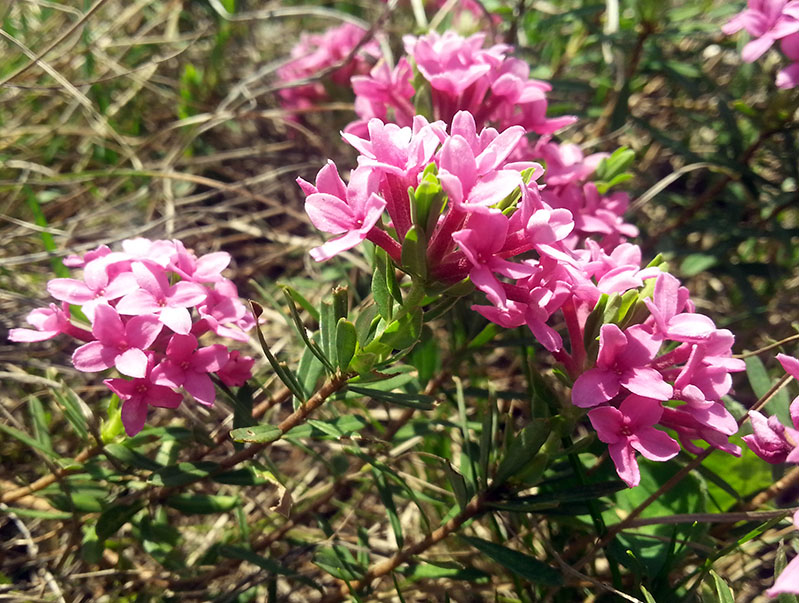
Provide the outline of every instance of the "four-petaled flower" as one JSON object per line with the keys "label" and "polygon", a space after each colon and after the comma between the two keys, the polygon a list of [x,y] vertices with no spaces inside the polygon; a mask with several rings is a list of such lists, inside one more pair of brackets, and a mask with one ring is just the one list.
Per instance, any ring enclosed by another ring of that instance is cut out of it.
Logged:
{"label": "four-petaled flower", "polygon": [[600,440],[608,444],[609,454],[615,465],[618,475],[632,488],[640,483],[640,472],[634,452],[639,451],[645,458],[656,461],[666,461],[677,455],[681,446],[667,434],[652,427],[660,420],[663,410],[661,403],[657,400],[632,394],[625,399],[618,408],[610,406],[602,406],[589,411],[588,416]]}

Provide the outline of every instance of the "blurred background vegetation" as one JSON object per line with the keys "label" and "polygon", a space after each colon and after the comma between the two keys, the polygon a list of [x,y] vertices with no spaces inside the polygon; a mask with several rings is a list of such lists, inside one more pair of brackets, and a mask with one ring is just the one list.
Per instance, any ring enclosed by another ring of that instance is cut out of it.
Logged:
{"label": "blurred background vegetation", "polygon": [[[181,239],[201,254],[222,249],[234,255],[230,273],[242,295],[262,301],[273,319],[263,329],[274,352],[295,363],[298,344],[277,311],[275,282],[290,283],[314,303],[335,284],[351,281],[356,298],[366,282],[357,256],[316,266],[306,252],[318,242],[304,215],[297,176],[311,179],[328,156],[346,166],[354,160],[337,133],[352,118],[351,91],[330,88],[332,101],[292,120],[276,101],[277,73],[302,31],[318,31],[348,20],[369,25],[382,18],[387,44],[398,53],[402,34],[416,30],[410,7],[400,2],[391,13],[382,2],[260,2],[252,0],[119,0],[75,1],[17,0],[0,5],[0,375],[0,492],[11,490],[65,466],[84,450],[86,466],[38,494],[18,501],[17,520],[0,514],[0,591],[36,600],[253,600],[279,588],[269,576],[289,572],[296,594],[279,584],[285,600],[314,600],[310,578],[341,563],[363,564],[356,547],[339,549],[310,566],[314,543],[338,536],[382,552],[394,545],[386,536],[385,517],[372,515],[370,492],[403,496],[404,521],[415,522],[408,492],[382,478],[331,481],[349,471],[336,439],[279,448],[262,470],[283,475],[256,479],[245,501],[228,496],[223,484],[199,486],[192,493],[208,497],[197,515],[175,515],[182,501],[146,509],[132,504],[111,517],[104,510],[145,486],[136,473],[181,460],[198,459],[227,437],[232,406],[224,401],[208,412],[184,410],[182,428],[160,428],[103,455],[93,444],[108,398],[100,382],[78,375],[69,365],[72,343],[59,340],[35,345],[6,344],[7,329],[23,325],[26,313],[47,301],[46,280],[67,274],[60,258],[136,236]],[[736,351],[751,350],[795,334],[799,293],[798,92],[777,90],[773,84],[779,61],[772,54],[749,66],[739,60],[744,37],[726,38],[718,28],[743,6],[712,0],[621,1],[617,23],[607,17],[610,1],[484,2],[502,21],[471,24],[513,44],[537,77],[553,83],[549,115],[578,114],[580,122],[557,135],[592,152],[626,146],[636,151],[635,178],[626,184],[633,201],[628,219],[639,227],[646,262],[660,252],[691,290],[700,310],[737,335]],[[465,565],[405,575],[407,600],[459,600],[493,600],[490,565],[470,562],[462,548],[451,553]],[[758,595],[772,573],[776,536],[724,561],[724,575],[744,602]],[[483,353],[484,372],[511,401],[526,386],[505,378],[519,357],[503,348]],[[287,401],[264,364],[249,402],[264,415]],[[649,590],[661,588],[658,601],[669,600],[668,576],[680,555],[660,548],[646,576]],[[272,510],[278,482],[289,483],[310,510],[284,521]],[[425,433],[443,433],[455,405],[437,415],[439,422],[413,421],[388,439],[392,447]],[[414,459],[395,466],[425,484],[423,503],[437,507],[435,470]],[[743,375],[736,387],[735,400],[748,407],[767,385],[771,365],[752,369],[761,377],[753,392]],[[457,348],[482,328],[478,320],[455,314],[449,325]],[[447,374],[429,345],[413,361],[427,379]],[[732,482],[742,499],[768,484],[771,477],[762,467],[751,481]],[[524,600],[525,590],[513,574],[499,590]],[[660,514],[699,509],[686,499],[661,507]],[[444,443],[432,441],[427,451],[451,456]],[[453,361],[478,371],[467,353]],[[321,473],[309,469],[314,458],[325,460]],[[368,418],[374,425],[388,418],[375,411]],[[554,600],[576,600],[572,589]],[[329,421],[347,417],[344,405]],[[116,531],[135,515],[134,527]],[[256,554],[275,546],[269,559]],[[289,534],[284,540],[258,534]]]}

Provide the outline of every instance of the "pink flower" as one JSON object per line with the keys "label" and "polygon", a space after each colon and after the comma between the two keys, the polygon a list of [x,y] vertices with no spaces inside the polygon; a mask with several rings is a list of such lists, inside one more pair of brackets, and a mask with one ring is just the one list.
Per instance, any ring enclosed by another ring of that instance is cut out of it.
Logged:
{"label": "pink flower", "polygon": [[156,264],[140,262],[133,262],[131,269],[140,288],[120,299],[116,307],[120,314],[137,316],[146,315],[153,315],[162,323],[177,333],[186,334],[191,330],[192,321],[188,308],[203,302],[207,295],[206,289],[197,283],[179,282],[170,286],[166,271]]}
{"label": "pink flower", "polygon": [[36,329],[14,328],[9,331],[8,339],[13,342],[36,342],[51,339],[62,333],[70,335],[84,341],[90,341],[94,338],[90,333],[71,324],[69,305],[64,301],[61,308],[51,303],[48,308],[33,309],[26,317],[26,321]]}
{"label": "pink flower", "polygon": [[225,385],[239,387],[252,377],[252,368],[254,364],[254,359],[247,356],[242,356],[238,350],[230,351],[228,361],[217,371],[217,375]]}
{"label": "pink flower", "polygon": [[91,320],[93,316],[94,308],[100,304],[106,304],[132,292],[138,288],[134,275],[128,272],[124,272],[113,278],[109,276],[108,268],[110,263],[106,258],[113,258],[116,254],[110,254],[91,261],[85,264],[83,272],[83,281],[67,278],[57,278],[49,281],[47,287],[48,292],[56,299],[74,304],[81,305],[83,313]]}
{"label": "pink flower", "polygon": [[700,342],[709,338],[716,329],[715,325],[709,317],[699,314],[683,312],[689,296],[687,289],[681,287],[678,279],[667,273],[661,273],[657,278],[653,298],[643,300],[653,317],[656,328],[656,332],[673,341],[688,342]]}
{"label": "pink flower", "polygon": [[528,265],[507,261],[496,254],[504,246],[508,227],[508,218],[498,211],[488,211],[484,212],[476,212],[470,215],[467,227],[451,235],[471,265],[469,276],[475,286],[485,293],[493,304],[500,305],[505,304],[506,296],[501,284],[492,273],[496,272],[510,278],[521,278],[532,275],[535,269]]}
{"label": "pink flower", "polygon": [[151,383],[149,376],[142,378],[138,378],[131,381],[123,379],[104,379],[104,384],[121,398],[123,402],[121,413],[121,417],[127,436],[132,436],[140,432],[146,421],[147,410],[149,406],[169,408],[178,408],[183,398],[181,394],[167,387]]}
{"label": "pink flower", "polygon": [[[753,430],[753,434],[747,435],[742,438],[749,448],[763,460],[771,464],[778,464],[787,462],[794,463],[799,463],[799,431],[782,425],[776,415],[767,418],[757,411],[751,410],[749,415]],[[797,418],[794,406],[792,414],[796,425]]]}
{"label": "pink flower", "polygon": [[658,371],[649,366],[660,346],[660,341],[649,333],[642,325],[636,325],[623,332],[614,324],[606,324],[601,327],[599,350],[596,367],[585,372],[575,381],[572,393],[572,400],[575,405],[583,408],[596,406],[615,397],[624,388],[635,394],[661,400],[671,399],[673,392],[672,388]]}
{"label": "pink flower", "polygon": [[169,265],[168,268],[178,274],[182,280],[199,283],[219,282],[223,279],[221,272],[229,265],[231,258],[227,252],[216,252],[204,255],[198,258],[191,252],[187,250],[181,241],[175,240],[176,257]]}
{"label": "pink flower", "polygon": [[151,315],[137,316],[124,323],[115,309],[105,305],[98,305],[95,311],[92,333],[97,339],[76,349],[72,357],[73,364],[78,370],[86,372],[95,372],[104,370],[114,366],[123,374],[133,377],[144,378],[149,361],[145,352],[155,340],[162,328],[157,318]]}
{"label": "pink flower", "polygon": [[722,29],[725,34],[730,35],[744,29],[755,38],[746,45],[742,52],[742,59],[747,62],[753,62],[769,49],[777,39],[783,38],[799,31],[799,1],[773,0],[749,0],[748,8],[731,19]]}
{"label": "pink flower", "polygon": [[[277,74],[281,81],[289,83],[311,77],[332,66],[341,63],[361,41],[366,34],[366,30],[357,25],[346,23],[319,34],[302,34],[299,41],[292,49],[291,54],[293,59],[278,69]],[[341,66],[330,75],[330,79],[338,86],[347,86],[351,77],[357,73],[367,73],[370,67],[370,62],[380,57],[379,45],[371,39],[356,52],[349,62]],[[317,81],[312,83],[284,88],[278,92],[282,105],[287,108],[308,108],[329,98],[323,82]]]}
{"label": "pink flower", "polygon": [[[346,133],[362,137],[367,136],[367,123],[373,117],[385,122],[389,121],[402,127],[411,126],[415,112],[412,101],[415,92],[412,83],[413,69],[404,55],[398,62],[393,71],[385,61],[380,61],[371,71],[368,76],[362,75],[352,76],[351,85],[356,96],[355,107],[356,113],[361,119],[352,123],[345,128]],[[393,110],[393,115],[389,116],[389,109]]]}
{"label": "pink flower", "polygon": [[630,395],[623,401],[618,409],[611,406],[602,406],[589,411],[588,416],[600,440],[608,444],[609,452],[619,476],[632,488],[640,483],[640,473],[635,456],[635,450],[647,458],[656,461],[666,461],[677,455],[680,449],[679,444],[665,433],[652,427],[659,421],[663,411],[661,404],[656,400],[636,395]]}
{"label": "pink flower", "polygon": [[213,405],[216,393],[213,383],[208,374],[219,370],[228,361],[228,352],[224,345],[218,344],[197,349],[198,343],[196,338],[192,335],[174,334],[170,340],[166,350],[166,359],[152,370],[152,379],[154,383],[171,387],[182,387],[199,402],[206,405]]}
{"label": "pink flower", "polygon": [[508,157],[524,134],[524,129],[519,126],[509,128],[500,134],[494,129],[484,129],[477,135],[474,117],[466,111],[460,111],[454,117],[450,136],[442,146],[438,163],[440,168],[439,179],[448,195],[451,203],[488,206],[498,203],[522,184],[520,172],[512,167],[503,169]]}
{"label": "pink flower", "polygon": [[316,187],[299,178],[297,181],[308,195],[305,208],[313,225],[321,231],[336,234],[344,233],[342,237],[335,238],[312,250],[310,255],[317,261],[323,261],[355,246],[367,238],[380,219],[387,202],[374,193],[377,183],[377,175],[370,169],[362,167],[353,171],[349,185],[345,185],[341,179],[334,163],[330,161],[317,174]]}

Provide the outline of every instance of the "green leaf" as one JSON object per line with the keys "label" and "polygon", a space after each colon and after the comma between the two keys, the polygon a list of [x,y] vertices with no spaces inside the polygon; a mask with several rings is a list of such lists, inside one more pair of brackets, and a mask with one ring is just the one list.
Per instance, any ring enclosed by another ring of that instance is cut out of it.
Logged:
{"label": "green leaf", "polygon": [[497,473],[492,483],[492,487],[497,487],[501,485],[524,468],[527,463],[533,460],[551,432],[551,423],[547,420],[538,419],[528,425],[512,440],[498,468]]}
{"label": "green leaf", "polygon": [[462,511],[466,507],[469,501],[469,490],[463,475],[454,469],[449,461],[445,460],[444,467],[447,478],[452,488],[459,507]]}
{"label": "green leaf", "polygon": [[490,575],[474,568],[465,567],[455,562],[439,562],[428,561],[412,566],[410,571],[406,574],[406,579],[410,581],[416,581],[424,579],[435,579],[448,578],[454,580],[460,580],[486,582],[490,580]]}
{"label": "green leaf", "polygon": [[726,511],[739,501],[744,500],[759,492],[773,484],[773,476],[769,465],[765,463],[741,440],[741,436],[735,435],[730,437],[730,443],[738,445],[741,449],[742,453],[740,457],[734,457],[720,450],[714,450],[699,468],[700,473],[706,478],[709,498],[716,503],[721,511]]}
{"label": "green leaf", "polygon": [[649,591],[642,585],[641,584],[640,588],[645,599],[646,603],[657,603],[656,601]]}
{"label": "green leaf", "polygon": [[47,511],[35,509],[30,509],[8,506],[1,511],[4,513],[12,513],[21,517],[27,517],[41,519],[61,520],[70,519],[74,516],[70,512],[54,511]]}
{"label": "green leaf", "polygon": [[[760,399],[770,390],[775,381],[769,376],[765,366],[758,356],[751,356],[745,359],[747,377],[753,390]],[[776,415],[784,425],[793,425],[789,411],[790,399],[787,390],[783,389],[776,393],[763,408],[764,415]]]}
{"label": "green leaf", "polygon": [[28,401],[28,408],[31,416],[34,436],[37,441],[46,449],[52,450],[52,445],[48,427],[48,421],[42,404],[40,400],[34,396],[31,396]]}
{"label": "green leaf", "polygon": [[[263,310],[260,305],[250,300],[250,305],[254,316],[256,320],[255,329],[262,351],[278,377],[294,396],[301,400],[305,400],[305,394],[302,389],[298,384],[296,377],[282,365],[272,353],[267,344],[257,320],[263,312]],[[313,351],[307,340],[307,335],[304,334],[304,326],[301,335],[305,335],[306,346]],[[294,307],[292,302],[291,307]]]}
{"label": "green leaf", "polygon": [[[322,302],[319,314],[321,347],[311,338],[302,320],[290,294],[284,288],[283,292],[288,302],[290,313],[298,333],[306,345],[331,373],[335,373],[335,369],[329,359],[332,353],[331,338],[333,334],[334,324],[333,309],[331,303]],[[300,399],[305,400],[302,396]]]}
{"label": "green leaf", "polygon": [[102,542],[113,535],[139,511],[143,507],[143,503],[136,503],[129,505],[120,505],[112,503],[109,507],[102,511],[95,528],[98,539]]}
{"label": "green leaf", "polygon": [[610,182],[619,175],[623,174],[626,169],[631,165],[635,158],[635,152],[627,147],[620,147],[608,157],[602,159],[595,172],[596,180],[604,182]]}
{"label": "green leaf", "polygon": [[372,280],[371,291],[380,315],[387,321],[391,320],[393,316],[393,309],[394,301],[388,289],[385,278],[385,273],[380,271],[379,268],[375,268]]}
{"label": "green leaf", "polygon": [[246,561],[263,569],[271,574],[284,575],[318,590],[322,592],[322,587],[314,581],[297,573],[293,570],[282,565],[271,559],[266,558],[244,548],[231,545],[220,545],[217,550],[219,554],[224,557]]}
{"label": "green leaf", "polygon": [[[672,542],[675,538],[693,541],[699,539],[708,528],[708,524],[682,524],[677,526],[660,524],[640,527],[635,533],[625,532],[618,535],[616,541],[624,550],[630,549],[638,560],[644,564],[649,575],[653,576],[668,568],[667,564],[672,556]],[[608,527],[633,510],[661,487],[681,466],[676,460],[665,462],[654,462],[640,457],[638,460],[641,479],[638,487],[621,490],[615,494],[615,503],[612,509],[603,512],[603,518]],[[693,474],[688,474],[675,487],[662,494],[641,513],[642,518],[673,515],[687,513],[706,513],[707,495],[703,481]]]}
{"label": "green leaf", "polygon": [[51,495],[50,499],[54,507],[63,511],[74,511],[80,513],[97,513],[102,511],[104,507],[103,501],[106,496],[106,492],[101,489],[95,489],[72,487],[68,496],[61,493]]}
{"label": "green leaf", "polygon": [[562,577],[557,571],[535,558],[492,542],[475,537],[461,536],[467,542],[493,560],[518,576],[534,584],[541,584],[547,586],[560,586],[563,582]]}
{"label": "green leaf", "polygon": [[423,280],[427,278],[428,270],[426,253],[427,249],[427,242],[423,232],[418,226],[414,225],[408,231],[402,244],[401,256],[402,266],[401,268],[410,274]]}
{"label": "green leaf", "polygon": [[82,408],[86,405],[77,395],[74,391],[64,386],[64,391],[60,391],[56,389],[52,390],[53,395],[62,407],[65,416],[76,432],[80,439],[84,441],[88,439],[88,433],[86,417]]}
{"label": "green leaf", "polygon": [[244,468],[228,471],[213,475],[213,481],[222,484],[248,486],[261,485],[267,483],[267,481],[259,477],[251,467]]}
{"label": "green leaf", "polygon": [[320,317],[319,312],[312,304],[295,289],[284,284],[282,287],[294,301],[302,307],[306,311],[307,311],[314,321],[319,322]]}
{"label": "green leaf", "polygon": [[33,216],[35,224],[42,228],[40,235],[43,245],[46,251],[51,254],[50,261],[51,266],[56,276],[67,279],[70,275],[69,269],[65,267],[60,257],[56,254],[58,248],[51,233],[47,231],[48,223],[45,215],[41,207],[40,199],[30,186],[26,185],[22,186],[25,194],[26,202]]}
{"label": "green leaf", "polygon": [[680,271],[684,277],[691,277],[703,272],[714,266],[718,263],[718,258],[714,255],[698,253],[694,253],[686,255],[681,264]]}
{"label": "green leaf", "polygon": [[421,309],[417,307],[389,324],[379,339],[380,343],[384,344],[393,349],[403,350],[412,346],[418,341],[421,334],[423,323],[423,313]]}
{"label": "green leaf", "polygon": [[403,387],[409,383],[414,382],[416,378],[413,373],[413,367],[405,365],[398,365],[390,368],[389,370],[397,372],[383,373],[374,372],[367,375],[354,377],[347,382],[350,384],[360,386],[366,386],[372,389],[378,389],[384,391],[389,391]]}
{"label": "green leaf", "polygon": [[239,498],[234,496],[195,494],[178,494],[167,497],[165,504],[170,507],[187,514],[211,514],[225,512],[229,511],[239,504]]}
{"label": "green leaf", "polygon": [[483,415],[480,438],[478,467],[480,476],[482,480],[482,487],[487,488],[489,477],[489,465],[496,421],[497,409],[495,395],[490,395],[487,404],[487,408]]}
{"label": "green leaf", "polygon": [[360,431],[368,425],[367,421],[358,415],[343,415],[334,419],[326,420],[308,420],[305,424],[299,425],[285,433],[284,437],[288,439],[309,438],[319,439],[325,436],[330,436],[336,438],[340,438]]}
{"label": "green leaf", "polygon": [[314,556],[313,563],[335,578],[346,581],[351,581],[362,578],[365,572],[365,568],[363,568],[346,548],[339,546],[320,548]]}
{"label": "green leaf", "polygon": [[126,465],[141,469],[152,471],[156,471],[162,469],[162,465],[135,451],[122,444],[111,443],[105,446],[104,450],[107,455]]}
{"label": "green leaf", "polygon": [[166,487],[180,486],[195,482],[204,479],[219,469],[219,464],[208,461],[202,461],[198,462],[185,462],[163,468],[151,475],[148,482],[158,486],[168,486]]}
{"label": "green leaf", "polygon": [[398,549],[402,549],[404,541],[401,523],[395,505],[392,491],[387,482],[385,475],[377,468],[373,467],[372,471],[375,479],[375,483],[396,540]]}
{"label": "green leaf", "polygon": [[435,405],[435,398],[429,395],[391,392],[382,391],[377,389],[354,386],[348,384],[347,388],[352,391],[364,396],[368,396],[381,401],[400,406],[422,410],[432,410]]}
{"label": "green leaf", "polygon": [[280,439],[283,434],[282,430],[278,427],[274,425],[269,425],[263,424],[233,430],[229,433],[233,440],[238,442],[255,443],[268,443]]}
{"label": "green leaf", "polygon": [[29,446],[42,452],[49,457],[53,458],[57,458],[58,455],[50,448],[44,445],[39,441],[29,436],[25,433],[11,426],[0,423],[0,432],[3,432]]}
{"label": "green leaf", "polygon": [[734,595],[732,590],[722,578],[712,570],[709,571],[714,580],[716,592],[719,603],[735,603]]}
{"label": "green leaf", "polygon": [[336,357],[339,368],[342,372],[346,372],[357,348],[358,338],[356,328],[354,324],[344,318],[340,318],[336,327]]}

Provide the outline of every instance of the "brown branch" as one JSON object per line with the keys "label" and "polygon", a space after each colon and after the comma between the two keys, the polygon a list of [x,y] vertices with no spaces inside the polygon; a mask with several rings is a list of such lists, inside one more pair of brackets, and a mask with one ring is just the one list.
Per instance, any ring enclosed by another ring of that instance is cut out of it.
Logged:
{"label": "brown branch", "polygon": [[393,556],[372,566],[360,580],[355,580],[343,585],[338,592],[332,593],[324,598],[321,603],[337,603],[367,586],[373,581],[388,574],[414,556],[424,552],[456,531],[467,521],[480,514],[484,509],[486,493],[480,493],[470,500],[468,504],[454,517],[421,540],[398,552]]}
{"label": "brown branch", "polygon": [[[42,477],[30,484],[4,493],[0,495],[0,503],[4,503],[9,504],[43,489],[69,475],[83,470],[83,466],[77,467],[71,467],[61,468]],[[74,464],[81,465],[90,458],[98,454],[103,450],[102,446],[97,445],[82,451],[74,460]]]}
{"label": "brown branch", "polygon": [[[272,531],[262,535],[250,543],[251,549],[255,552],[264,550],[281,541],[287,533],[315,514],[348,488],[354,476],[358,474],[367,462],[359,459],[356,465],[348,476],[343,476],[339,478],[322,494],[301,510],[295,513],[280,526]],[[212,580],[232,573],[243,560],[237,559],[229,559],[218,564],[213,570],[197,576],[175,580],[170,583],[168,587],[179,590],[195,587],[199,584],[207,585]],[[390,442],[396,434],[414,415],[416,409],[406,408],[399,417],[390,423],[382,436],[383,440]],[[447,371],[442,371],[428,383],[424,390],[425,395],[432,395],[450,375]]]}
{"label": "brown branch", "polygon": [[[277,425],[282,434],[304,422],[311,413],[318,408],[332,395],[339,391],[344,386],[351,375],[336,374],[327,381],[311,398]],[[219,461],[215,470],[188,483],[182,485],[181,487],[212,477],[232,468],[245,460],[249,460],[268,448],[277,440],[253,444],[226,458]],[[151,503],[162,500],[170,495],[177,487],[163,486],[150,490],[144,489],[116,500],[114,504],[121,505],[129,504],[145,497]]]}

